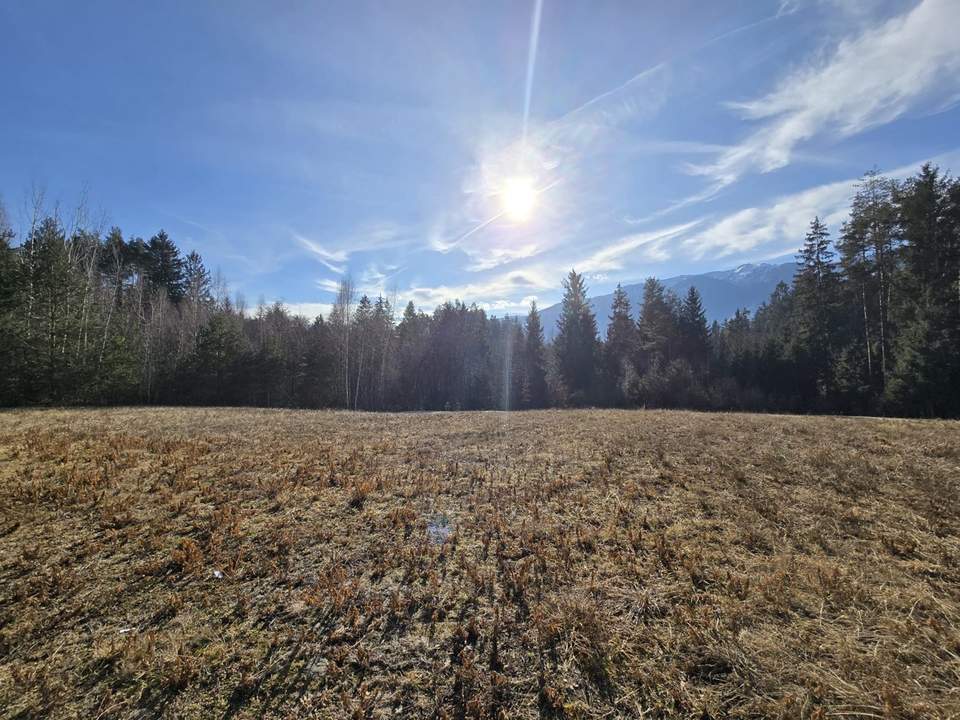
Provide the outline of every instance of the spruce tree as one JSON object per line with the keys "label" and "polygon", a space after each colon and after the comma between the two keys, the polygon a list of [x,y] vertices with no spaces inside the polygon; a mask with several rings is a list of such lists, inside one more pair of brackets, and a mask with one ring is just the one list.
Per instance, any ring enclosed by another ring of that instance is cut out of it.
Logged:
{"label": "spruce tree", "polygon": [[681,305],[679,318],[680,346],[681,353],[694,369],[702,370],[706,364],[709,356],[709,332],[700,294],[696,287],[691,285]]}
{"label": "spruce tree", "polygon": [[904,243],[897,281],[898,292],[892,310],[897,331],[894,343],[894,365],[886,391],[886,400],[894,410],[911,414],[940,415],[960,415],[960,362],[957,355],[960,339],[960,230],[957,224],[960,215],[950,194],[959,184],[940,175],[939,170],[928,163],[914,176],[895,189],[898,231]]}
{"label": "spruce tree", "polygon": [[183,286],[185,294],[191,301],[199,305],[207,305],[212,302],[211,289],[211,277],[209,272],[206,268],[200,255],[195,251],[191,251],[184,260],[183,267]]}
{"label": "spruce tree", "polygon": [[170,300],[176,304],[184,297],[186,291],[184,269],[184,262],[179,250],[162,229],[157,234],[151,237],[146,247],[147,276],[151,283],[156,287],[165,289]]}
{"label": "spruce tree", "polygon": [[561,314],[558,320],[558,333],[554,343],[561,376],[572,401],[577,404],[588,401],[594,374],[597,348],[597,331],[596,320],[587,298],[587,290],[582,276],[572,269],[563,283],[564,294],[561,306]]}
{"label": "spruce tree", "polygon": [[609,398],[618,404],[624,401],[623,381],[636,352],[637,330],[631,315],[630,301],[622,286],[618,284],[613,297],[607,330],[607,336],[604,348],[604,362],[606,393]]}
{"label": "spruce tree", "polygon": [[663,366],[670,360],[671,345],[676,336],[676,319],[667,294],[662,284],[655,278],[650,278],[644,283],[643,302],[637,324],[639,342],[637,367],[642,374],[657,366]]}
{"label": "spruce tree", "polygon": [[21,252],[25,262],[26,322],[24,337],[28,351],[33,357],[27,375],[34,385],[31,390],[38,400],[68,401],[65,393],[74,388],[71,376],[77,369],[70,352],[79,324],[79,293],[82,280],[76,267],[72,266],[69,246],[62,226],[56,218],[48,217],[40,221],[27,238]]}
{"label": "spruce tree", "polygon": [[526,320],[525,331],[524,373],[525,379],[525,391],[524,406],[531,408],[541,408],[546,406],[547,400],[546,365],[546,353],[544,343],[544,337],[539,313],[535,301],[532,301]]}
{"label": "spruce tree", "polygon": [[23,341],[21,332],[22,323],[18,322],[17,311],[23,301],[21,294],[21,281],[22,277],[19,259],[12,245],[14,234],[7,221],[3,206],[0,203],[0,337],[5,338],[0,344],[0,406],[13,405],[23,400],[23,389],[20,374],[25,364]]}
{"label": "spruce tree", "polygon": [[859,184],[851,206],[850,218],[844,223],[838,245],[842,269],[848,281],[847,305],[858,308],[854,325],[859,327],[860,341],[863,345],[866,362],[865,376],[881,395],[891,366],[889,362],[892,335],[890,305],[896,260],[895,211],[892,199],[894,184],[875,171],[867,172]]}
{"label": "spruce tree", "polygon": [[796,344],[803,377],[808,383],[806,393],[821,402],[832,394],[833,384],[831,369],[835,351],[835,339],[840,297],[840,284],[833,262],[834,254],[830,248],[829,231],[818,216],[811,223],[801,250],[797,257],[797,269],[794,279],[794,309],[796,320]]}

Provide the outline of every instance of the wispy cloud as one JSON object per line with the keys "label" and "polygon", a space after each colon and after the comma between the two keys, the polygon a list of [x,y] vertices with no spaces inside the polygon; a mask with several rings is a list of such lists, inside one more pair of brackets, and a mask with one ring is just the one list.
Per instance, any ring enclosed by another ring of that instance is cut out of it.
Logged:
{"label": "wispy cloud", "polygon": [[339,274],[343,274],[346,269],[344,264],[348,259],[349,253],[343,250],[328,250],[319,243],[297,233],[293,233],[295,240],[303,247],[312,253],[315,258],[333,272]]}
{"label": "wispy cloud", "polygon": [[666,63],[660,63],[637,73],[625,82],[588,100],[542,128],[541,133],[551,144],[584,143],[594,139],[598,133],[617,125],[628,119],[634,120],[638,117],[650,117],[659,112],[669,96],[670,66]]}
{"label": "wispy cloud", "polygon": [[594,273],[622,269],[629,255],[634,260],[638,259],[653,262],[661,262],[670,258],[670,253],[666,245],[701,223],[699,220],[646,233],[637,233],[625,236],[595,252],[585,259],[577,263],[578,269]]}
{"label": "wispy cloud", "polygon": [[329,303],[303,302],[298,303],[284,303],[284,306],[294,315],[298,315],[311,321],[319,315],[328,316],[333,305]]}
{"label": "wispy cloud", "polygon": [[503,273],[481,281],[459,285],[448,285],[430,286],[414,285],[399,294],[404,303],[411,299],[418,308],[431,309],[446,301],[458,299],[491,307],[498,305],[502,308],[519,304],[523,304],[524,300],[512,300],[521,294],[526,298],[530,297],[533,291],[550,289],[558,284],[557,278],[544,276],[534,268]]}
{"label": "wispy cloud", "polygon": [[328,278],[325,278],[316,280],[316,285],[319,289],[332,294],[336,294],[339,289],[339,282]]}
{"label": "wispy cloud", "polygon": [[406,268],[399,265],[381,265],[374,263],[367,266],[361,274],[358,281],[358,290],[369,295],[390,295],[395,288],[388,287],[391,281]]}
{"label": "wispy cloud", "polygon": [[346,272],[349,259],[354,254],[401,247],[411,244],[415,235],[413,231],[399,224],[390,222],[373,222],[362,226],[347,237],[340,247],[332,248],[295,231],[291,233],[297,244],[311,253],[314,258],[334,273],[341,275]]}
{"label": "wispy cloud", "polygon": [[[622,161],[631,152],[666,154],[715,154],[725,151],[727,146],[689,141],[638,140],[630,135],[659,114],[680,89],[694,83],[692,70],[683,63],[707,48],[761,25],[775,21],[780,15],[770,15],[715,36],[695,47],[679,51],[673,58],[640,70],[618,85],[593,96],[555,119],[531,126],[521,139],[505,140],[501,135],[477,147],[474,162],[463,183],[461,212],[454,212],[436,223],[430,246],[440,252],[459,249],[471,259],[467,269],[477,272],[542,255],[560,248],[573,236],[569,228],[576,222],[588,222],[591,211],[602,216],[605,209],[584,207],[596,191],[597,178],[606,178],[605,166]],[[538,232],[525,234],[503,229],[496,195],[506,178],[519,174],[531,176],[536,184],[550,189],[544,192],[544,210],[551,209],[553,217],[540,217]],[[710,189],[683,199],[645,219],[650,219],[711,198],[723,187],[715,182]]]}
{"label": "wispy cloud", "polygon": [[779,9],[778,7],[777,17],[781,17],[793,14],[799,10],[801,4],[799,0],[780,0]]}
{"label": "wispy cloud", "polygon": [[843,40],[826,60],[815,60],[783,79],[774,91],[756,100],[729,104],[749,119],[766,123],[738,145],[722,153],[714,163],[688,166],[693,173],[705,175],[727,186],[749,171],[767,172],[789,165],[796,148],[806,141],[823,136],[833,139],[849,137],[895,120],[912,111],[939,111],[960,100],[960,47],[955,32],[957,12],[956,0],[924,0],[910,11],[869,28],[854,37]]}
{"label": "wispy cloud", "polygon": [[712,200],[725,186],[721,183],[714,183],[703,190],[696,192],[667,205],[647,215],[640,217],[628,216],[623,219],[627,224],[634,225],[640,225],[674,212],[680,209]]}
{"label": "wispy cloud", "polygon": [[420,227],[411,227],[392,221],[366,222],[347,237],[346,243],[352,252],[381,250],[402,247],[419,242],[420,232]]}
{"label": "wispy cloud", "polygon": [[707,256],[719,258],[776,245],[771,251],[775,255],[796,250],[801,245],[809,222],[818,214],[828,225],[840,222],[848,211],[848,202],[857,181],[853,179],[827,184],[782,197],[769,206],[746,208],[726,216],[703,230],[685,239],[682,244],[684,251],[695,261]]}
{"label": "wispy cloud", "polygon": [[[801,245],[810,221],[816,216],[835,228],[848,216],[850,202],[860,178],[851,178],[810,188],[803,191],[779,197],[767,206],[746,208],[728,215],[701,231],[684,239],[682,245],[691,258],[697,260],[707,256],[719,258],[742,253],[763,252],[765,257],[772,257],[796,251]],[[892,178],[901,179],[915,174],[927,158],[894,169],[885,174]],[[928,159],[948,170],[960,162],[960,149]]]}

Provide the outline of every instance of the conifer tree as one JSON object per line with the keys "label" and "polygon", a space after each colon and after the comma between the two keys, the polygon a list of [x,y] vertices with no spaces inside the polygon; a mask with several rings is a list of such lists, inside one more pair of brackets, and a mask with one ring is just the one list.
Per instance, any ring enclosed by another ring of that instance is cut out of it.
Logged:
{"label": "conifer tree", "polygon": [[694,369],[703,370],[709,358],[709,332],[700,294],[696,287],[691,285],[681,305],[678,323],[678,328],[680,335],[680,349],[681,353]]}
{"label": "conifer tree", "polygon": [[596,320],[587,298],[587,290],[582,276],[572,269],[563,283],[564,291],[561,314],[558,320],[558,333],[554,343],[559,365],[560,373],[573,403],[587,402],[593,379],[597,348],[597,331]]}
{"label": "conifer tree", "polygon": [[613,297],[607,330],[607,336],[604,348],[604,366],[607,395],[615,402],[622,403],[624,399],[623,382],[637,350],[637,329],[631,314],[630,300],[619,283]]}
{"label": "conifer tree", "polygon": [[529,408],[541,408],[547,405],[546,353],[540,315],[535,301],[532,301],[526,319],[525,331],[524,376],[525,385],[523,405]]}
{"label": "conifer tree", "polygon": [[849,283],[848,290],[849,304],[860,309],[856,323],[859,327],[866,358],[866,376],[881,395],[890,367],[888,360],[891,344],[890,307],[896,258],[895,212],[892,200],[893,183],[874,170],[865,174],[853,199],[849,221],[844,223],[838,245],[843,271]]}
{"label": "conifer tree", "polygon": [[795,275],[793,295],[796,318],[796,341],[799,352],[799,360],[809,383],[807,393],[822,400],[832,393],[831,367],[835,351],[835,340],[840,298],[840,286],[833,262],[834,254],[830,248],[829,231],[819,218],[815,217],[811,224],[800,252],[797,256],[798,269]]}
{"label": "conifer tree", "polygon": [[146,258],[148,279],[156,288],[164,288],[171,301],[176,304],[184,297],[186,291],[184,269],[184,262],[179,250],[164,231],[160,230],[157,234],[151,237],[146,247]]}
{"label": "conifer tree", "polygon": [[671,343],[676,336],[675,330],[676,326],[674,313],[663,285],[654,277],[645,281],[643,293],[643,302],[637,322],[638,336],[638,368],[642,373],[658,365],[665,365],[670,359]]}
{"label": "conifer tree", "polygon": [[0,405],[14,404],[22,400],[22,390],[20,374],[25,362],[22,339],[20,332],[22,325],[18,321],[17,314],[21,301],[21,269],[17,254],[12,245],[15,236],[8,223],[3,205],[0,202],[0,337],[4,338],[0,345]]}
{"label": "conifer tree", "polygon": [[886,400],[896,410],[913,414],[938,415],[960,412],[960,361],[956,352],[960,344],[960,242],[957,222],[960,218],[956,203],[960,196],[958,181],[941,176],[937,168],[928,163],[914,176],[895,189],[899,233],[903,241],[902,260],[897,278],[898,300],[892,307],[897,333],[894,342],[894,365],[886,391]]}

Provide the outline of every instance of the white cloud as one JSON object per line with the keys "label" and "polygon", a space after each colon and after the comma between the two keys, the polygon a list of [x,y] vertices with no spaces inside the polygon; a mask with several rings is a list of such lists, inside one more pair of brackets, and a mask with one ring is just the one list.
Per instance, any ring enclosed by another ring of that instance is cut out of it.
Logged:
{"label": "white cloud", "polygon": [[645,233],[636,233],[622,237],[577,263],[577,267],[586,272],[598,273],[602,271],[619,270],[624,267],[626,256],[633,255],[635,259],[641,259],[653,262],[664,261],[670,257],[666,246],[668,242],[681,236],[702,222],[698,220],[687,223]]}
{"label": "white cloud", "polygon": [[647,215],[640,217],[627,216],[623,219],[627,224],[634,225],[640,225],[668,214],[685,207],[702,203],[713,199],[725,186],[721,183],[714,183],[701,191],[697,192],[671,203],[666,206]]}
{"label": "white cloud", "polygon": [[[707,255],[720,258],[739,253],[764,252],[764,258],[774,257],[797,250],[801,245],[811,220],[817,215],[829,226],[837,228],[849,215],[849,204],[860,178],[852,178],[815,187],[796,193],[779,197],[771,205],[744,209],[726,216],[704,230],[684,239],[682,245],[693,259],[700,259]],[[915,174],[926,160],[920,160],[885,173],[888,177],[899,179]],[[947,170],[960,162],[960,149],[929,159]]]}
{"label": "white cloud", "polygon": [[844,138],[893,121],[912,111],[938,111],[960,100],[960,43],[956,37],[957,0],[924,0],[910,11],[867,29],[856,37],[843,40],[827,60],[813,62],[785,78],[772,93],[755,100],[730,104],[751,119],[766,123],[738,145],[720,154],[713,164],[688,166],[692,172],[708,176],[723,184],[729,184],[748,171],[768,172],[789,164],[797,146],[816,137]]}
{"label": "white cloud", "polygon": [[288,309],[291,314],[301,316],[311,321],[319,315],[328,316],[333,305],[329,303],[301,302],[303,303],[284,303],[284,306]]}
{"label": "white cloud", "polygon": [[513,247],[491,247],[483,254],[474,253],[471,257],[475,260],[465,269],[475,272],[491,269],[500,265],[520,259],[525,259],[535,256],[543,245],[536,242],[521,242]]}
{"label": "white cloud", "polygon": [[410,243],[413,236],[417,235],[419,231],[391,221],[381,221],[364,224],[349,236],[347,244],[351,252],[361,252],[401,247]]}
{"label": "white cloud", "polygon": [[706,229],[684,240],[683,247],[692,258],[698,260],[708,254],[720,258],[737,253],[745,253],[776,242],[778,247],[774,254],[781,254],[795,250],[800,246],[810,221],[818,214],[828,225],[840,222],[847,215],[849,200],[857,180],[846,180],[813,188],[777,199],[772,205],[761,208],[747,208],[726,216]]}
{"label": "white cloud", "polygon": [[780,0],[779,9],[778,7],[777,17],[780,17],[793,14],[800,9],[800,4],[799,0]]}
{"label": "white cloud", "polygon": [[645,155],[670,155],[674,154],[687,155],[713,155],[729,150],[731,146],[715,143],[709,143],[685,140],[653,139],[648,139],[625,143],[622,149],[625,152],[641,153]]}
{"label": "white cloud", "polygon": [[348,259],[353,254],[400,247],[410,244],[415,234],[413,230],[392,222],[371,222],[362,226],[347,237],[342,247],[331,248],[297,232],[292,232],[294,240],[302,247],[310,252],[314,258],[334,273],[342,275],[346,272]]}
{"label": "white cloud", "polygon": [[389,281],[406,268],[396,265],[385,265],[369,264],[362,273],[357,284],[357,290],[370,296],[377,295],[389,296],[392,292]]}
{"label": "white cloud", "polygon": [[[512,303],[518,306],[526,303],[527,299],[532,296],[529,291],[550,289],[558,285],[557,278],[546,278],[536,269],[510,271],[482,281],[453,286],[413,286],[399,293],[403,303],[412,300],[417,307],[429,310],[444,302],[458,299],[468,303],[474,302],[491,307],[496,304],[501,310]],[[520,293],[525,293],[523,299],[515,302],[509,299]]]}
{"label": "white cloud", "polygon": [[319,289],[335,294],[339,291],[339,282],[327,278],[316,280],[316,284]]}
{"label": "white cloud", "polygon": [[339,274],[343,274],[347,268],[343,265],[347,260],[350,254],[343,250],[328,250],[320,244],[297,233],[293,233],[294,237],[299,244],[313,254],[315,258],[333,272]]}
{"label": "white cloud", "polygon": [[567,146],[588,143],[595,139],[598,134],[627,120],[651,117],[660,111],[669,96],[671,75],[668,63],[661,63],[638,73],[622,84],[589,100],[543,128],[542,133],[550,145]]}

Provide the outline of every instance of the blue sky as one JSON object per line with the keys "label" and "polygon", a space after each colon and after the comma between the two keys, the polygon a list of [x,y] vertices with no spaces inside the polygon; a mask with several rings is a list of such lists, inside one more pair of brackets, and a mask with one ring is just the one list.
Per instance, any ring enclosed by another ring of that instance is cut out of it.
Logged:
{"label": "blue sky", "polygon": [[[534,297],[543,307],[559,299],[561,278],[571,266],[586,273],[592,293],[607,292],[618,282],[718,269],[785,256],[798,248],[809,220],[818,212],[837,230],[858,175],[875,166],[893,175],[907,175],[928,158],[960,173],[960,4],[955,0],[892,1],[570,2],[543,0],[536,34],[534,0],[495,2],[54,3],[40,1],[0,3],[2,90],[0,94],[0,195],[16,227],[32,187],[43,187],[50,203],[70,207],[84,194],[96,217],[146,238],[162,227],[186,250],[197,249],[249,302],[281,300],[308,316],[327,309],[337,282],[348,273],[361,291],[388,294],[428,310],[446,298],[474,301],[499,314],[520,312]],[[523,222],[503,214],[504,187],[518,178],[536,190],[535,205]]]}

